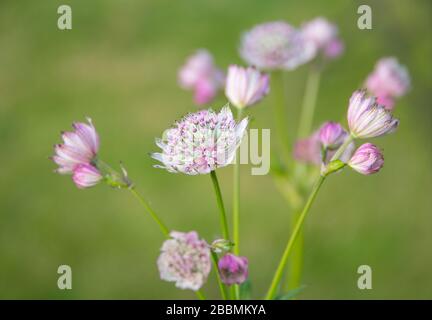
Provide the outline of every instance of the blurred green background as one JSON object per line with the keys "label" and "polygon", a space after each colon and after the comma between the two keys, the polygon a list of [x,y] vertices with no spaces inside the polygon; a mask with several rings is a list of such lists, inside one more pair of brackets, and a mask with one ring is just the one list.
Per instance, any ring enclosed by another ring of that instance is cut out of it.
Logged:
{"label": "blurred green background", "polygon": [[[52,154],[52,144],[60,142],[60,130],[70,130],[71,122],[91,116],[101,137],[101,158],[114,165],[123,160],[130,175],[163,219],[174,229],[185,231],[195,229],[210,242],[218,235],[218,214],[209,176],[177,175],[153,168],[148,153],[157,150],[154,141],[172,122],[188,112],[196,110],[190,94],[177,86],[177,71],[188,55],[198,48],[207,48],[215,55],[216,63],[225,69],[230,63],[242,63],[237,52],[241,32],[260,22],[283,19],[295,25],[317,16],[324,16],[337,24],[346,46],[345,54],[325,69],[319,95],[315,125],[325,120],[341,120],[344,116],[350,94],[360,86],[378,58],[393,55],[409,68],[413,83],[411,92],[398,102],[395,112],[402,122],[397,133],[374,141],[385,150],[386,166],[379,174],[367,178],[349,170],[328,179],[307,219],[304,282],[307,286],[299,298],[322,299],[349,299],[432,298],[432,196],[431,92],[432,22],[432,1],[334,1],[190,0],[116,1],[112,0],[26,1],[1,0],[0,9],[0,298],[110,299],[119,298],[195,298],[192,292],[177,290],[172,283],[160,281],[155,262],[163,239],[153,222],[128,192],[114,190],[102,185],[86,190],[77,190],[69,177],[53,174],[55,165],[46,158]],[[290,212],[269,176],[251,176],[249,165],[242,166],[242,201],[241,250],[250,260],[250,274],[256,299],[261,297],[267,288],[289,234]],[[295,131],[308,68],[304,66],[286,75],[290,132]],[[255,121],[251,127],[272,128],[271,99],[249,110]],[[57,7],[68,3],[73,9],[73,30],[64,32],[57,29]],[[73,290],[61,292],[57,287],[57,267],[62,264],[71,265],[73,272]],[[367,3],[373,8],[373,30],[357,29],[357,6]],[[373,268],[373,290],[357,289],[357,267],[364,263]],[[218,171],[227,208],[231,209],[232,167]],[[218,298],[217,286],[211,281],[203,290],[209,297]],[[212,106],[217,109],[227,102],[221,96]]]}

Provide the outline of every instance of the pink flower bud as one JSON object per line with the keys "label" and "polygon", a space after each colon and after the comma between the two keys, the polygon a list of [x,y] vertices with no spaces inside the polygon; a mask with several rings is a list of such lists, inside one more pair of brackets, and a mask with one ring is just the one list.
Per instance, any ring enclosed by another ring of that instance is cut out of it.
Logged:
{"label": "pink flower bud", "polygon": [[349,160],[348,165],[356,171],[360,173],[365,175],[369,175],[377,172],[383,167],[384,161],[383,155],[379,148],[374,145],[370,143],[365,143],[358,148],[355,152],[351,159]]}
{"label": "pink flower bud", "polygon": [[394,132],[398,126],[399,120],[393,117],[392,113],[384,108],[384,106],[378,105],[377,106],[375,97],[367,97],[364,90],[355,91],[350,99],[347,118],[348,118],[348,123],[351,134],[356,138],[366,138],[377,137],[389,133]]}
{"label": "pink flower bud", "polygon": [[228,70],[228,73],[226,81],[225,93],[230,102],[237,108],[242,108],[253,105],[263,98],[269,91],[269,77],[267,74],[263,74],[253,67],[244,68],[235,65],[231,65]]}
{"label": "pink flower bud", "polygon": [[343,142],[347,134],[343,127],[339,123],[333,122],[325,122],[321,127],[319,131],[319,138],[324,148],[335,149],[339,147]]}
{"label": "pink flower bud", "polygon": [[97,168],[89,164],[80,164],[74,169],[72,178],[77,187],[81,189],[91,187],[99,183],[103,178],[103,177]]}
{"label": "pink flower bud", "polygon": [[232,254],[227,254],[221,258],[218,263],[218,267],[222,282],[228,285],[239,284],[243,283],[247,279],[248,275],[248,261],[246,257],[239,257]]}

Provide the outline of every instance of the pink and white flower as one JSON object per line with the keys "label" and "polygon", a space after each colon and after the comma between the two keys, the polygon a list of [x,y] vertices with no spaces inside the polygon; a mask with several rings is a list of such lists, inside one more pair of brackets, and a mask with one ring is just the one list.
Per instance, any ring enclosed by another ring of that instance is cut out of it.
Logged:
{"label": "pink and white flower", "polygon": [[366,138],[377,137],[389,133],[394,132],[398,126],[399,120],[393,117],[392,113],[384,108],[386,107],[376,104],[376,99],[373,97],[367,97],[365,90],[361,90],[354,92],[350,99],[348,111],[348,123],[351,134],[354,138]]}
{"label": "pink and white flower", "polygon": [[203,240],[199,239],[198,234],[194,231],[186,233],[174,231],[170,233],[171,238],[165,241],[162,246],[160,255],[157,261],[161,279],[170,282],[175,282],[177,288],[188,289],[196,291],[200,289],[206,281],[211,269],[210,250],[209,245]]}
{"label": "pink and white flower", "polygon": [[72,178],[76,186],[81,189],[86,188],[88,188],[94,186],[100,182],[103,178],[102,174],[101,174],[97,168],[92,165],[88,164],[80,164],[74,168]]}
{"label": "pink and white flower", "polygon": [[218,267],[221,279],[223,283],[227,285],[240,284],[246,281],[248,276],[248,259],[245,257],[236,256],[232,254],[228,253],[221,258],[218,263]]}
{"label": "pink and white flower", "polygon": [[368,77],[365,84],[368,91],[377,97],[379,103],[385,106],[387,109],[392,110],[394,106],[394,99],[403,96],[410,89],[410,77],[407,68],[401,65],[395,57],[387,57],[379,60],[375,66],[374,70]]}
{"label": "pink and white flower", "polygon": [[188,58],[185,64],[179,71],[178,77],[180,86],[185,89],[194,91],[194,100],[196,104],[201,105],[206,104],[213,100],[224,84],[224,75],[222,71],[215,66],[212,55],[206,49],[200,49],[193,55]]}
{"label": "pink and white flower", "polygon": [[320,141],[324,148],[329,149],[335,149],[339,147],[344,141],[348,134],[342,126],[338,123],[329,121],[329,122],[324,123],[321,127],[319,131],[319,137]]}
{"label": "pink and white flower", "polygon": [[269,77],[267,74],[263,74],[253,67],[244,68],[236,65],[231,65],[228,70],[225,89],[225,93],[230,102],[236,107],[241,109],[254,104],[261,100],[269,91]]}
{"label": "pink and white flower", "polygon": [[96,156],[99,149],[99,138],[90,118],[87,118],[88,123],[82,123],[78,122],[73,124],[74,131],[62,133],[63,143],[55,145],[55,154],[51,159],[60,167],[55,171],[62,174],[71,174],[78,165],[91,163]]}
{"label": "pink and white flower", "polygon": [[276,21],[257,25],[243,35],[240,48],[240,54],[245,61],[250,65],[255,66],[260,69],[270,70],[279,69],[291,70],[311,60],[315,55],[315,47],[309,42],[304,41],[302,33],[290,25],[282,21]]}
{"label": "pink and white flower", "polygon": [[248,122],[247,117],[237,124],[229,107],[224,107],[218,114],[212,110],[203,110],[189,114],[179,121],[171,128],[165,131],[163,139],[156,139],[156,145],[162,149],[162,153],[153,153],[152,157],[163,164],[154,166],[156,167],[163,168],[170,172],[181,172],[189,175],[206,174],[214,170],[231,164],[234,158],[236,150],[240,144],[244,135]]}
{"label": "pink and white flower", "polygon": [[326,19],[322,17],[318,17],[302,25],[301,31],[305,40],[312,44],[315,48],[316,53],[321,52],[327,57],[330,58],[335,58],[342,54],[344,47],[342,42],[339,38],[338,33],[338,29],[335,25],[331,23]]}
{"label": "pink and white flower", "polygon": [[383,155],[379,148],[374,145],[370,143],[365,143],[358,148],[355,152],[351,159],[349,160],[348,165],[356,171],[360,173],[365,175],[369,175],[378,172],[382,168],[384,164],[384,160]]}

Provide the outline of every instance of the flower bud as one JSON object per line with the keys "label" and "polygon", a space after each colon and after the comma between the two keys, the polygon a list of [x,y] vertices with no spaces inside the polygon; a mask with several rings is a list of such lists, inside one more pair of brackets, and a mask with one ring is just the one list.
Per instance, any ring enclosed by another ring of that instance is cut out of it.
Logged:
{"label": "flower bud", "polygon": [[242,108],[253,105],[263,98],[269,91],[269,77],[267,74],[263,74],[253,67],[244,68],[235,65],[231,65],[228,70],[228,73],[226,81],[225,93],[230,102],[236,107],[241,109]]}
{"label": "flower bud", "polygon": [[210,247],[213,252],[217,253],[221,253],[229,251],[233,246],[234,245],[231,241],[224,239],[216,239],[218,240],[214,240]]}
{"label": "flower bud", "polygon": [[347,134],[347,133],[339,123],[333,122],[325,122],[321,127],[319,131],[319,137],[320,141],[325,149],[335,149],[339,147],[343,142]]}
{"label": "flower bud", "polygon": [[91,187],[99,183],[103,178],[103,177],[97,168],[89,164],[81,164],[77,166],[76,166],[74,170],[73,169],[73,174],[72,178],[77,187],[81,189]]}
{"label": "flower bud", "polygon": [[218,264],[218,268],[220,273],[221,279],[223,283],[228,285],[239,284],[243,283],[247,279],[248,275],[248,261],[246,257],[241,257],[233,255],[228,253],[219,260]]}
{"label": "flower bud", "polygon": [[384,161],[383,155],[379,148],[374,145],[370,143],[365,143],[358,148],[355,152],[351,159],[349,160],[348,165],[356,171],[360,173],[365,175],[369,175],[377,172],[383,167]]}
{"label": "flower bud", "polygon": [[394,132],[398,126],[399,120],[393,117],[392,113],[384,108],[386,107],[376,104],[375,98],[371,97],[366,97],[366,93],[363,89],[355,92],[350,99],[347,118],[348,118],[348,123],[351,134],[356,138],[366,138],[377,137],[389,133]]}

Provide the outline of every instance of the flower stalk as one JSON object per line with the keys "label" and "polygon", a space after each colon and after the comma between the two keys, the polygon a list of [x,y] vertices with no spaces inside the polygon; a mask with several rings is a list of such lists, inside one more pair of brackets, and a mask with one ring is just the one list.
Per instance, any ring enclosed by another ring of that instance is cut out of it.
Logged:
{"label": "flower stalk", "polygon": [[213,185],[220,214],[220,222],[221,226],[222,234],[225,239],[230,240],[229,230],[226,215],[226,213],[222,196],[217,176],[215,171],[211,171],[211,174],[210,174]]}

